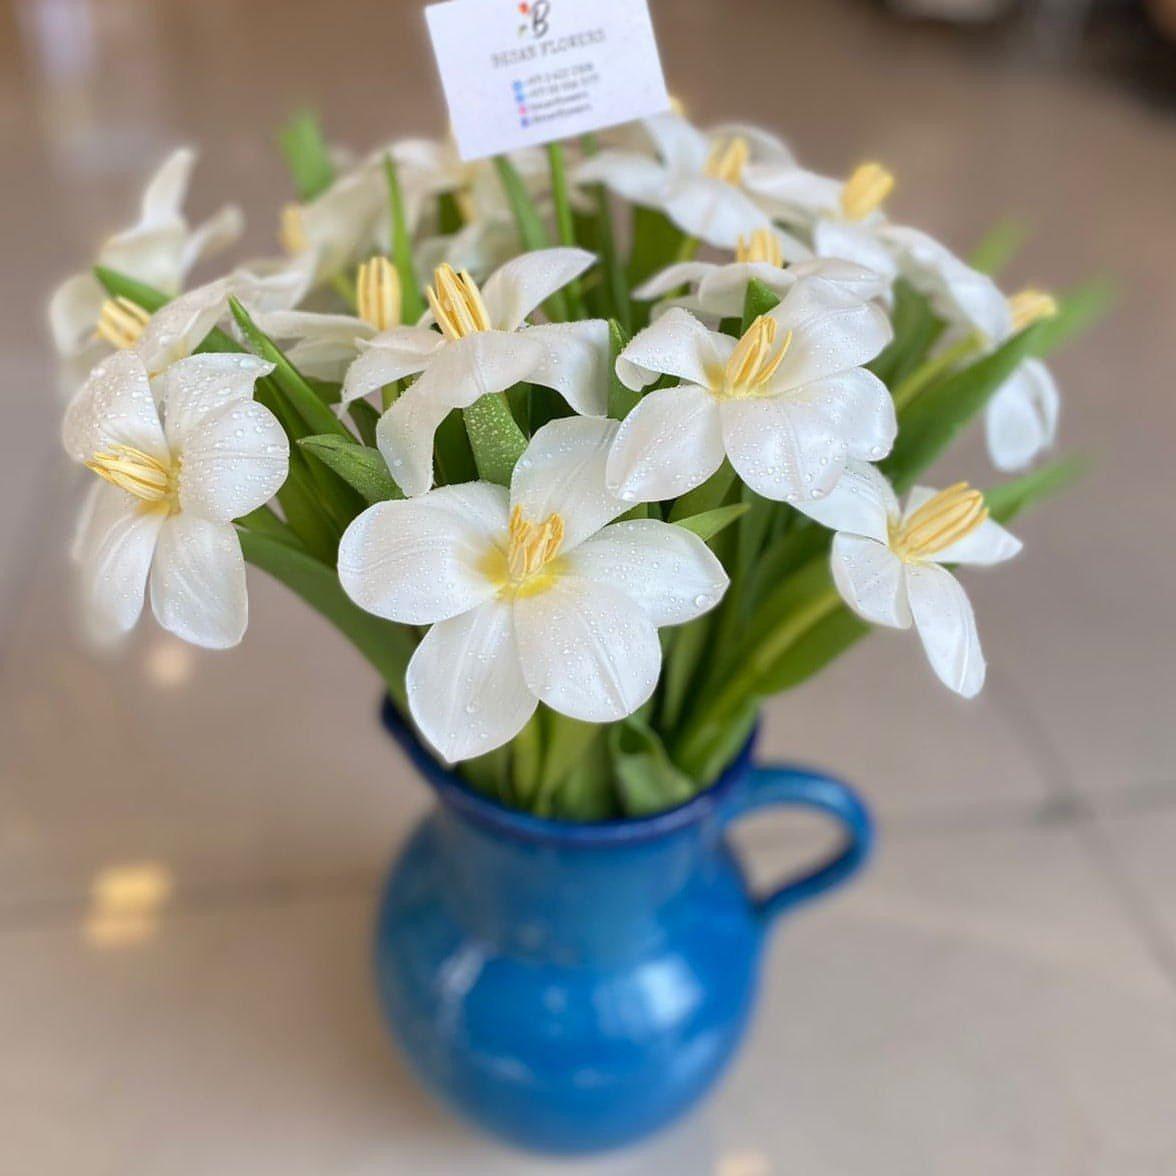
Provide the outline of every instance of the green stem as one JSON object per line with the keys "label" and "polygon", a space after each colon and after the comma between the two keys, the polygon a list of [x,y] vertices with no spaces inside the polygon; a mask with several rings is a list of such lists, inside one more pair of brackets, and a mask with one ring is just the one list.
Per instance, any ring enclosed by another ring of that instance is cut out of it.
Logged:
{"label": "green stem", "polygon": [[405,205],[395,162],[390,154],[385,156],[384,165],[388,190],[391,230],[392,258],[397,269],[401,287],[402,320],[407,323],[415,323],[423,313],[424,306],[418,285],[413,260],[411,239],[408,233]]}
{"label": "green stem", "polygon": [[355,311],[357,304],[357,291],[354,279],[343,273],[339,273],[331,279],[331,284],[351,311]]}
{"label": "green stem", "polygon": [[[547,150],[555,209],[556,223],[560,244],[573,248],[576,244],[573,216],[568,186],[564,148],[561,142],[548,143]],[[573,280],[565,288],[570,318],[574,320],[584,319],[585,313],[578,280]]]}

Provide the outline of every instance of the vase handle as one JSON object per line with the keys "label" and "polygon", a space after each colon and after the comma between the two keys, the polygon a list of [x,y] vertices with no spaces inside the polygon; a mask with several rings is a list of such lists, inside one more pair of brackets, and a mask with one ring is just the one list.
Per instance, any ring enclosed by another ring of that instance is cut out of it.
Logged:
{"label": "vase handle", "polygon": [[828,814],[840,823],[844,836],[842,844],[822,862],[753,900],[758,913],[769,921],[793,906],[817,896],[846,882],[864,866],[871,852],[874,830],[869,810],[854,790],[842,782],[812,771],[780,766],[758,766],[752,768],[745,785],[730,802],[724,815],[726,823],[754,811],[777,806],[798,806]]}

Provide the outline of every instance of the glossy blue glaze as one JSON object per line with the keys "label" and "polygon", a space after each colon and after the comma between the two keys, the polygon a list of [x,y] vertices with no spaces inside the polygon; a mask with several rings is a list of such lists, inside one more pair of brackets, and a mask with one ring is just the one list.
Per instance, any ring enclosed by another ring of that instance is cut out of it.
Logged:
{"label": "glossy blue glaze", "polygon": [[[436,763],[387,705],[384,722],[436,793],[438,805],[417,829],[393,867],[379,915],[375,958],[380,997],[394,1031],[423,1082],[480,1127],[523,1147],[556,1152],[588,1152],[634,1141],[679,1117],[710,1088],[736,1050],[752,1008],[765,930],[777,914],[850,878],[868,856],[872,833],[867,810],[847,786],[806,770],[752,766],[754,736],[720,781],[686,805],[645,819],[581,824],[547,820],[507,809],[475,793]],[[733,818],[775,804],[803,806],[829,813],[843,825],[845,841],[829,860],[763,896],[752,895],[724,833]]]}

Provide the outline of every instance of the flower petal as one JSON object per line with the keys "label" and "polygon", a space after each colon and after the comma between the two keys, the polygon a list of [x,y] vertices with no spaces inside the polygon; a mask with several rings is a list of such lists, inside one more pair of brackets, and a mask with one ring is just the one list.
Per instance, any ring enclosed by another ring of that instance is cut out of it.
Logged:
{"label": "flower petal", "polygon": [[653,382],[662,374],[675,376],[684,381],[706,387],[710,385],[715,369],[721,369],[733,345],[729,339],[710,330],[689,312],[680,308],[671,308],[635,336],[616,359],[616,373],[627,388],[638,390]]}
{"label": "flower petal", "polygon": [[634,152],[613,149],[602,151],[581,163],[575,171],[576,184],[601,183],[630,203],[655,207],[659,205],[666,183],[666,170],[663,165],[652,159]]}
{"label": "flower petal", "polygon": [[978,636],[972,607],[961,585],[951,573],[935,564],[908,565],[906,572],[908,597],[913,618],[932,668],[943,683],[957,693],[969,698],[976,695],[984,683],[986,667]]}
{"label": "flower petal", "polygon": [[436,431],[452,409],[450,405],[435,397],[417,394],[416,385],[410,385],[380,418],[376,430],[376,442],[394,480],[405,495],[411,497],[423,495],[433,484],[433,452]]}
{"label": "flower petal", "polygon": [[556,390],[578,414],[602,416],[607,412],[610,381],[609,357],[610,351],[609,326],[606,320],[596,319],[574,322],[546,324],[525,328],[523,333],[528,341],[540,343],[543,357],[528,375],[530,381]]}
{"label": "flower petal", "polygon": [[1046,366],[1040,360],[1026,360],[989,401],[985,416],[985,429],[989,455],[995,466],[1006,473],[1023,469],[1052,444],[1056,436],[1060,404],[1058,389]]}
{"label": "flower petal", "polygon": [[525,682],[536,695],[555,711],[589,722],[610,722],[635,712],[652,694],[660,672],[661,650],[655,626],[624,592],[594,581],[567,574],[558,576],[547,590],[517,598],[514,605],[516,635]]}
{"label": "flower petal", "polygon": [[688,233],[718,248],[735,249],[740,237],[770,226],[768,215],[740,189],[725,181],[704,176],[695,176],[672,183],[663,200],[663,207],[666,214],[676,225]]}
{"label": "flower petal", "polygon": [[879,293],[888,290],[898,271],[898,265],[889,249],[879,239],[876,231],[864,225],[835,220],[819,220],[813,229],[814,252],[822,259],[835,259],[860,266],[875,274],[881,288]]}
{"label": "flower petal", "polygon": [[796,508],[831,530],[870,538],[882,544],[887,543],[890,518],[899,516],[898,503],[890,484],[874,465],[851,458],[833,489],[824,498],[797,500]]}
{"label": "flower petal", "polygon": [[693,285],[702,281],[710,274],[727,268],[710,262],[696,261],[687,261],[673,264],[657,272],[631,292],[635,299],[646,301],[657,299],[674,291],[684,285]]}
{"label": "flower petal", "polygon": [[475,757],[507,743],[522,729],[536,709],[538,699],[524,681],[515,639],[512,610],[509,604],[492,598],[469,611],[433,625],[412,656],[405,675],[410,711],[425,740],[449,763]]}
{"label": "flower petal", "polygon": [[607,462],[606,479],[610,491],[627,502],[661,501],[676,497],[701,484],[721,465],[725,454],[719,410],[713,397],[704,389],[691,383],[646,393],[621,424]]}
{"label": "flower petal", "polygon": [[182,274],[186,275],[188,271],[201,261],[227,248],[238,240],[244,231],[245,223],[244,216],[240,208],[234,205],[226,205],[188,234],[184,242],[179,262]]}
{"label": "flower petal", "polygon": [[103,304],[108,295],[92,273],[86,272],[69,277],[57,287],[49,301],[48,316],[55,347],[61,355],[72,355],[83,349],[93,337]]}
{"label": "flower petal", "polygon": [[337,561],[340,582],[350,598],[367,612],[406,624],[431,624],[465,612],[493,596],[496,589],[483,568],[487,558],[505,539],[508,519],[506,491],[488,483],[468,483],[439,488],[420,498],[381,502],[365,510],[349,525],[340,542]]}
{"label": "flower petal", "polygon": [[153,613],[161,626],[186,641],[205,648],[224,649],[237,645],[245,633],[248,617],[245,564],[236,530],[231,524],[214,522],[183,512],[169,516],[161,528],[150,577],[150,596]]}
{"label": "flower petal", "polygon": [[192,354],[228,309],[229,279],[219,279],[177,297],[152,314],[135,347],[149,373],[160,373],[171,364]]}
{"label": "flower petal", "polygon": [[1004,296],[991,278],[970,267],[939,242],[921,231],[903,226],[886,226],[879,233],[897,252],[900,269],[913,286],[927,297],[936,313],[948,321],[978,329],[991,343],[1003,340],[1011,330],[1011,316]]}
{"label": "flower petal", "polygon": [[822,497],[831,491],[842,474],[847,456],[847,445],[834,424],[824,413],[808,404],[796,402],[785,396],[756,399],[742,399],[720,402],[719,408],[724,446],[731,463],[745,484],[766,498],[791,502]]}
{"label": "flower petal", "polygon": [[569,417],[551,421],[536,432],[515,467],[512,477],[510,496],[511,505],[520,507],[526,519],[537,522],[554,513],[560,515],[564,524],[563,552],[568,552],[628,509],[630,504],[609,493],[605,483],[605,465],[618,428],[617,422],[594,417]]}
{"label": "flower petal", "polygon": [[361,346],[375,335],[375,327],[352,315],[330,314],[293,310],[279,310],[254,316],[258,326],[267,334],[276,339],[297,339],[295,343],[284,348],[289,361],[304,375],[340,383],[360,354]]}
{"label": "flower petal", "polygon": [[893,331],[886,314],[879,308],[818,277],[809,277],[795,283],[780,304],[769,313],[783,331],[792,331],[790,345],[770,385],[774,388],[793,388],[868,363],[892,340]]}
{"label": "flower petal", "polygon": [[909,628],[912,620],[908,604],[903,562],[883,543],[857,535],[839,533],[834,536],[831,552],[831,568],[835,584],[843,599],[856,614],[871,623],[898,628]]}
{"label": "flower petal", "polygon": [[498,330],[508,332],[516,331],[531,313],[552,295],[593,265],[596,260],[595,255],[581,248],[558,247],[522,253],[496,270],[482,287],[482,294],[493,325]]}
{"label": "flower petal", "polygon": [[745,174],[745,181],[749,189],[765,200],[779,213],[805,223],[839,213],[843,183],[839,180],[823,176],[799,167],[763,169],[749,168]]}
{"label": "flower petal", "polygon": [[229,522],[246,514],[268,501],[286,481],[289,462],[289,441],[280,423],[269,409],[252,399],[228,403],[187,433],[182,452],[179,497],[183,510],[216,522]]}
{"label": "flower petal", "polygon": [[641,607],[655,626],[675,625],[694,619],[716,605],[728,587],[728,577],[719,560],[699,537],[681,527],[651,519],[615,522],[584,542],[566,558],[573,574],[617,588]]}
{"label": "flower petal", "polygon": [[711,150],[712,138],[697,128],[681,115],[667,113],[643,119],[642,125],[666,167],[673,174],[688,175],[702,173]]}
{"label": "flower petal", "polygon": [[181,215],[192,172],[197,159],[197,152],[189,147],[183,147],[174,151],[166,158],[147,183],[141,199],[140,224],[144,228],[172,222]]}
{"label": "flower petal", "polygon": [[960,564],[978,566],[988,566],[1008,560],[1020,552],[1023,546],[1022,541],[1005,529],[1001,524],[989,518],[967,536],[933,554],[934,562],[941,564]]}
{"label": "flower petal", "polygon": [[365,345],[361,345],[359,355],[347,371],[341,392],[341,405],[345,405],[403,377],[421,372],[427,367],[432,357],[445,346],[445,340],[438,332],[419,327],[399,327],[376,336]]}
{"label": "flower petal", "polygon": [[171,296],[179,292],[184,274],[182,262],[188,230],[181,217],[173,222],[152,227],[126,230],[108,239],[99,251],[97,262],[105,267],[130,276]]}
{"label": "flower petal", "polygon": [[232,353],[201,353],[182,359],[168,367],[154,382],[154,391],[161,404],[165,435],[172,449],[185,453],[189,444],[211,419],[227,406],[251,400],[256,380],[272,371],[275,365],[252,355]]}
{"label": "flower petal", "polygon": [[790,399],[808,404],[822,412],[833,424],[836,431],[845,440],[850,456],[864,460],[877,461],[887,455],[893,446],[897,431],[897,422],[893,399],[888,388],[880,379],[864,368],[851,368],[838,374],[829,376],[795,390],[789,394]]}
{"label": "flower petal", "polygon": [[73,556],[80,566],[82,596],[88,628],[98,640],[108,641],[130,630],[141,613],[148,575],[160,530],[166,517],[162,511],[148,509],[131,495],[115,486],[103,483],[91,489],[73,547]]}
{"label": "flower petal", "polygon": [[110,355],[95,367],[66,410],[62,434],[64,447],[75,461],[84,462],[114,445],[130,446],[161,459],[168,457],[168,448],[146,370],[137,354],[127,349]]}

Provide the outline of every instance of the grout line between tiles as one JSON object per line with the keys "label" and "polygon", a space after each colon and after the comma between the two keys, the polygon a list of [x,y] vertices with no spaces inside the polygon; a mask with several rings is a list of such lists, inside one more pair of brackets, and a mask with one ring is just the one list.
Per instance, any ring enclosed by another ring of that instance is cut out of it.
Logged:
{"label": "grout line between tiles", "polygon": [[1155,911],[1151,901],[1130,876],[1093,804],[1077,787],[1057,744],[1032,708],[1027,697],[1014,680],[1002,675],[999,689],[993,691],[994,704],[1004,712],[1006,720],[1028,756],[1035,761],[1057,804],[1072,812],[1075,833],[1094,866],[1101,874],[1115,900],[1176,994],[1176,946]]}

